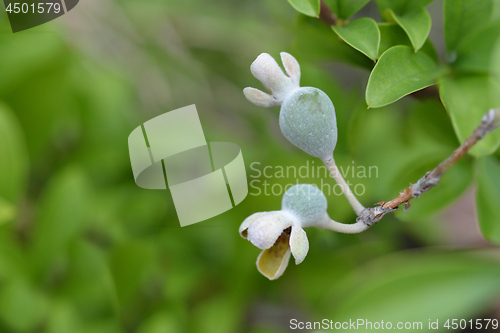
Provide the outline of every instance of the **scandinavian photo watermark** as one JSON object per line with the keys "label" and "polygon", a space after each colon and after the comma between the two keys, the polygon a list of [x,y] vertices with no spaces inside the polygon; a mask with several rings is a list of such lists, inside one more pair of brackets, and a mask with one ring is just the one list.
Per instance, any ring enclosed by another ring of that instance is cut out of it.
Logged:
{"label": "scandinavian photo watermark", "polygon": [[[325,165],[315,164],[314,160],[307,160],[305,164],[298,166],[290,165],[286,166],[276,165],[265,165],[260,162],[255,161],[250,164],[249,185],[249,195],[256,196],[262,195],[267,196],[282,196],[291,186],[306,182],[314,185],[318,188],[326,195],[334,195],[338,196],[343,195],[344,191],[341,185],[332,180],[333,177]],[[340,174],[345,178],[349,177],[346,183],[357,196],[362,196],[366,193],[366,188],[363,180],[370,178],[378,178],[379,174],[379,170],[377,166],[370,166],[356,165],[353,160],[351,165],[343,166],[334,169],[333,172]],[[275,180],[286,180],[285,184]]]}

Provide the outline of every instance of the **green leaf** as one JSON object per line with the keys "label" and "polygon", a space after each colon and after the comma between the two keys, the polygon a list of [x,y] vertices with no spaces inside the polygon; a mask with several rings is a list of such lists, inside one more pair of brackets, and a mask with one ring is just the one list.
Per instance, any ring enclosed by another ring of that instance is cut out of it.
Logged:
{"label": "green leaf", "polygon": [[483,0],[479,1],[475,0],[444,0],[444,31],[446,44],[448,52],[454,51],[461,40],[480,26],[489,22],[493,9],[493,0]]}
{"label": "green leaf", "polygon": [[496,21],[481,28],[470,34],[465,38],[461,42],[457,47],[457,59],[453,65],[458,69],[465,71],[481,72],[486,74],[495,71],[493,61],[497,61],[493,54],[500,40],[500,21]]}
{"label": "green leaf", "polygon": [[[489,109],[500,106],[500,94],[490,93],[495,90],[500,92],[500,86],[492,77],[484,75],[462,75],[460,76],[443,77],[440,82],[440,97],[449,114],[458,139],[462,143],[471,135],[476,127],[481,123],[481,119]],[[476,157],[492,154],[500,145],[500,131],[496,130],[486,136],[475,145],[469,152]]]}
{"label": "green leaf", "polygon": [[500,200],[500,162],[496,159],[492,157],[483,157],[477,161],[477,182],[476,203],[479,225],[482,233],[489,241],[500,244],[500,208],[499,204]]}
{"label": "green leaf", "polygon": [[6,204],[16,205],[18,200],[26,185],[28,166],[28,155],[22,130],[15,116],[2,104],[0,104],[0,194],[0,198],[3,198]]}
{"label": "green leaf", "polygon": [[368,84],[366,91],[366,100],[368,107],[374,108],[381,107],[394,102],[403,97],[409,94],[434,84],[440,73],[438,65],[427,55],[421,51],[415,53],[412,49],[406,46],[395,46],[385,52],[380,58],[369,77]]}
{"label": "green leaf", "polygon": [[319,16],[320,6],[320,0],[288,0],[288,1],[292,6],[293,8],[299,12],[308,16],[314,17],[318,17]]}
{"label": "green leaf", "polygon": [[391,22],[391,15],[388,10],[390,10],[399,15],[401,15],[414,10],[418,10],[422,9],[434,0],[376,0],[377,5],[379,9],[380,14],[385,18]]}
{"label": "green leaf", "polygon": [[411,42],[408,37],[404,30],[398,25],[394,23],[379,23],[378,25],[381,36],[380,43],[378,58],[386,51],[390,48],[397,45],[401,45],[412,46]]}
{"label": "green leaf", "polygon": [[429,14],[425,8],[419,8],[406,12],[402,15],[398,15],[391,10],[388,11],[392,17],[403,29],[407,34],[410,39],[415,51],[418,51],[424,44],[427,39],[431,29],[431,18]]}
{"label": "green leaf", "polygon": [[[412,47],[411,41],[406,33],[398,24],[394,23],[380,23],[378,24],[381,35],[381,40],[380,44],[378,57],[380,57],[385,51],[394,46],[399,45],[404,45]],[[430,39],[427,39],[424,44],[420,50],[428,55],[437,63],[439,62],[438,55],[434,46]]]}
{"label": "green leaf", "polygon": [[[470,318],[481,314],[500,293],[500,267],[497,261],[466,253],[440,253],[436,251],[405,253],[404,252],[378,259],[361,268],[337,283],[340,296],[335,299],[335,305],[331,307],[337,312],[332,316],[335,321],[343,321],[355,318],[362,318],[366,321],[380,322],[381,318],[388,322],[422,322],[424,331],[428,328],[429,319],[441,323],[450,318]],[[363,326],[363,332],[377,332]]]}
{"label": "green leaf", "polygon": [[329,7],[336,15],[339,18],[346,20],[356,13],[367,4],[371,0],[325,0],[325,2]]}
{"label": "green leaf", "polygon": [[376,22],[370,18],[361,18],[351,22],[343,27],[332,27],[333,30],[347,43],[373,60],[377,59],[379,45],[380,43],[380,32]]}

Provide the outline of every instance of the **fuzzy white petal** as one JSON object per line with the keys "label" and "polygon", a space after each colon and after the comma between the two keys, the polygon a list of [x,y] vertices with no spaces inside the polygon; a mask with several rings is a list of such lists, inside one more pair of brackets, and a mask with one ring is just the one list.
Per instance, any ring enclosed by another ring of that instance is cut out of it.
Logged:
{"label": "fuzzy white petal", "polygon": [[268,213],[269,212],[257,212],[259,213],[255,213],[245,219],[239,228],[239,232],[241,236],[242,237],[246,239],[247,237],[247,230],[251,223],[262,216]]}
{"label": "fuzzy white petal", "polygon": [[305,258],[308,252],[309,245],[306,233],[302,228],[298,227],[292,227],[290,239],[290,246],[293,257],[294,256],[296,264],[300,264]]}
{"label": "fuzzy white petal", "polygon": [[300,66],[296,59],[291,55],[290,54],[285,52],[281,52],[280,54],[281,56],[282,62],[286,72],[292,81],[292,82],[298,86],[300,85],[300,79],[301,75]]}
{"label": "fuzzy white petal", "polygon": [[261,53],[251,65],[250,69],[252,73],[271,93],[278,101],[282,102],[285,97],[292,91],[299,87],[298,84],[295,84],[290,77],[286,76],[273,57],[266,53]]}
{"label": "fuzzy white petal", "polygon": [[247,235],[248,240],[254,245],[262,250],[269,249],[276,241],[285,229],[297,223],[297,222],[293,215],[282,211],[275,211],[273,212],[269,212],[256,219],[248,228]]}
{"label": "fuzzy white petal", "polygon": [[246,87],[243,91],[244,94],[247,99],[248,100],[254,104],[258,106],[267,108],[269,107],[280,106],[281,102],[275,99],[274,97],[255,88],[250,87]]}

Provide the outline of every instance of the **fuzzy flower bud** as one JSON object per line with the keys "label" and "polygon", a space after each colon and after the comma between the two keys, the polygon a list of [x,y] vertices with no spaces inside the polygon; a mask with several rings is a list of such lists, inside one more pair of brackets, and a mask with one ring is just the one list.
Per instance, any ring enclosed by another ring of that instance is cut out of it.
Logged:
{"label": "fuzzy flower bud", "polygon": [[335,109],[329,97],[321,90],[311,87],[300,87],[300,67],[296,59],[288,53],[282,52],[281,57],[287,76],[282,70],[274,59],[268,53],[263,53],[251,64],[251,72],[271,93],[271,95],[254,88],[248,87],[243,90],[244,94],[248,100],[258,106],[265,107],[281,106],[279,121],[282,133],[290,142],[307,153],[323,160],[327,160],[332,157],[337,141],[337,129]]}

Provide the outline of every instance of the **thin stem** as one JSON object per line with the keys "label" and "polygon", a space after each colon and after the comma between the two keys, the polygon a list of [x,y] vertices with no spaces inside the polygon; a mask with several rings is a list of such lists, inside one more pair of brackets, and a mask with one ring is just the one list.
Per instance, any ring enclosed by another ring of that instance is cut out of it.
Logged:
{"label": "thin stem", "polygon": [[330,173],[337,183],[341,188],[344,195],[355,212],[359,216],[361,212],[365,210],[365,207],[360,203],[351,190],[349,186],[344,179],[338,169],[336,165],[333,157],[323,162],[328,169]]}
{"label": "thin stem", "polygon": [[368,229],[370,227],[369,226],[361,221],[357,221],[356,223],[352,224],[346,224],[334,221],[335,220],[330,219],[330,221],[323,226],[324,229],[328,229],[337,232],[341,233],[350,234],[360,233]]}

